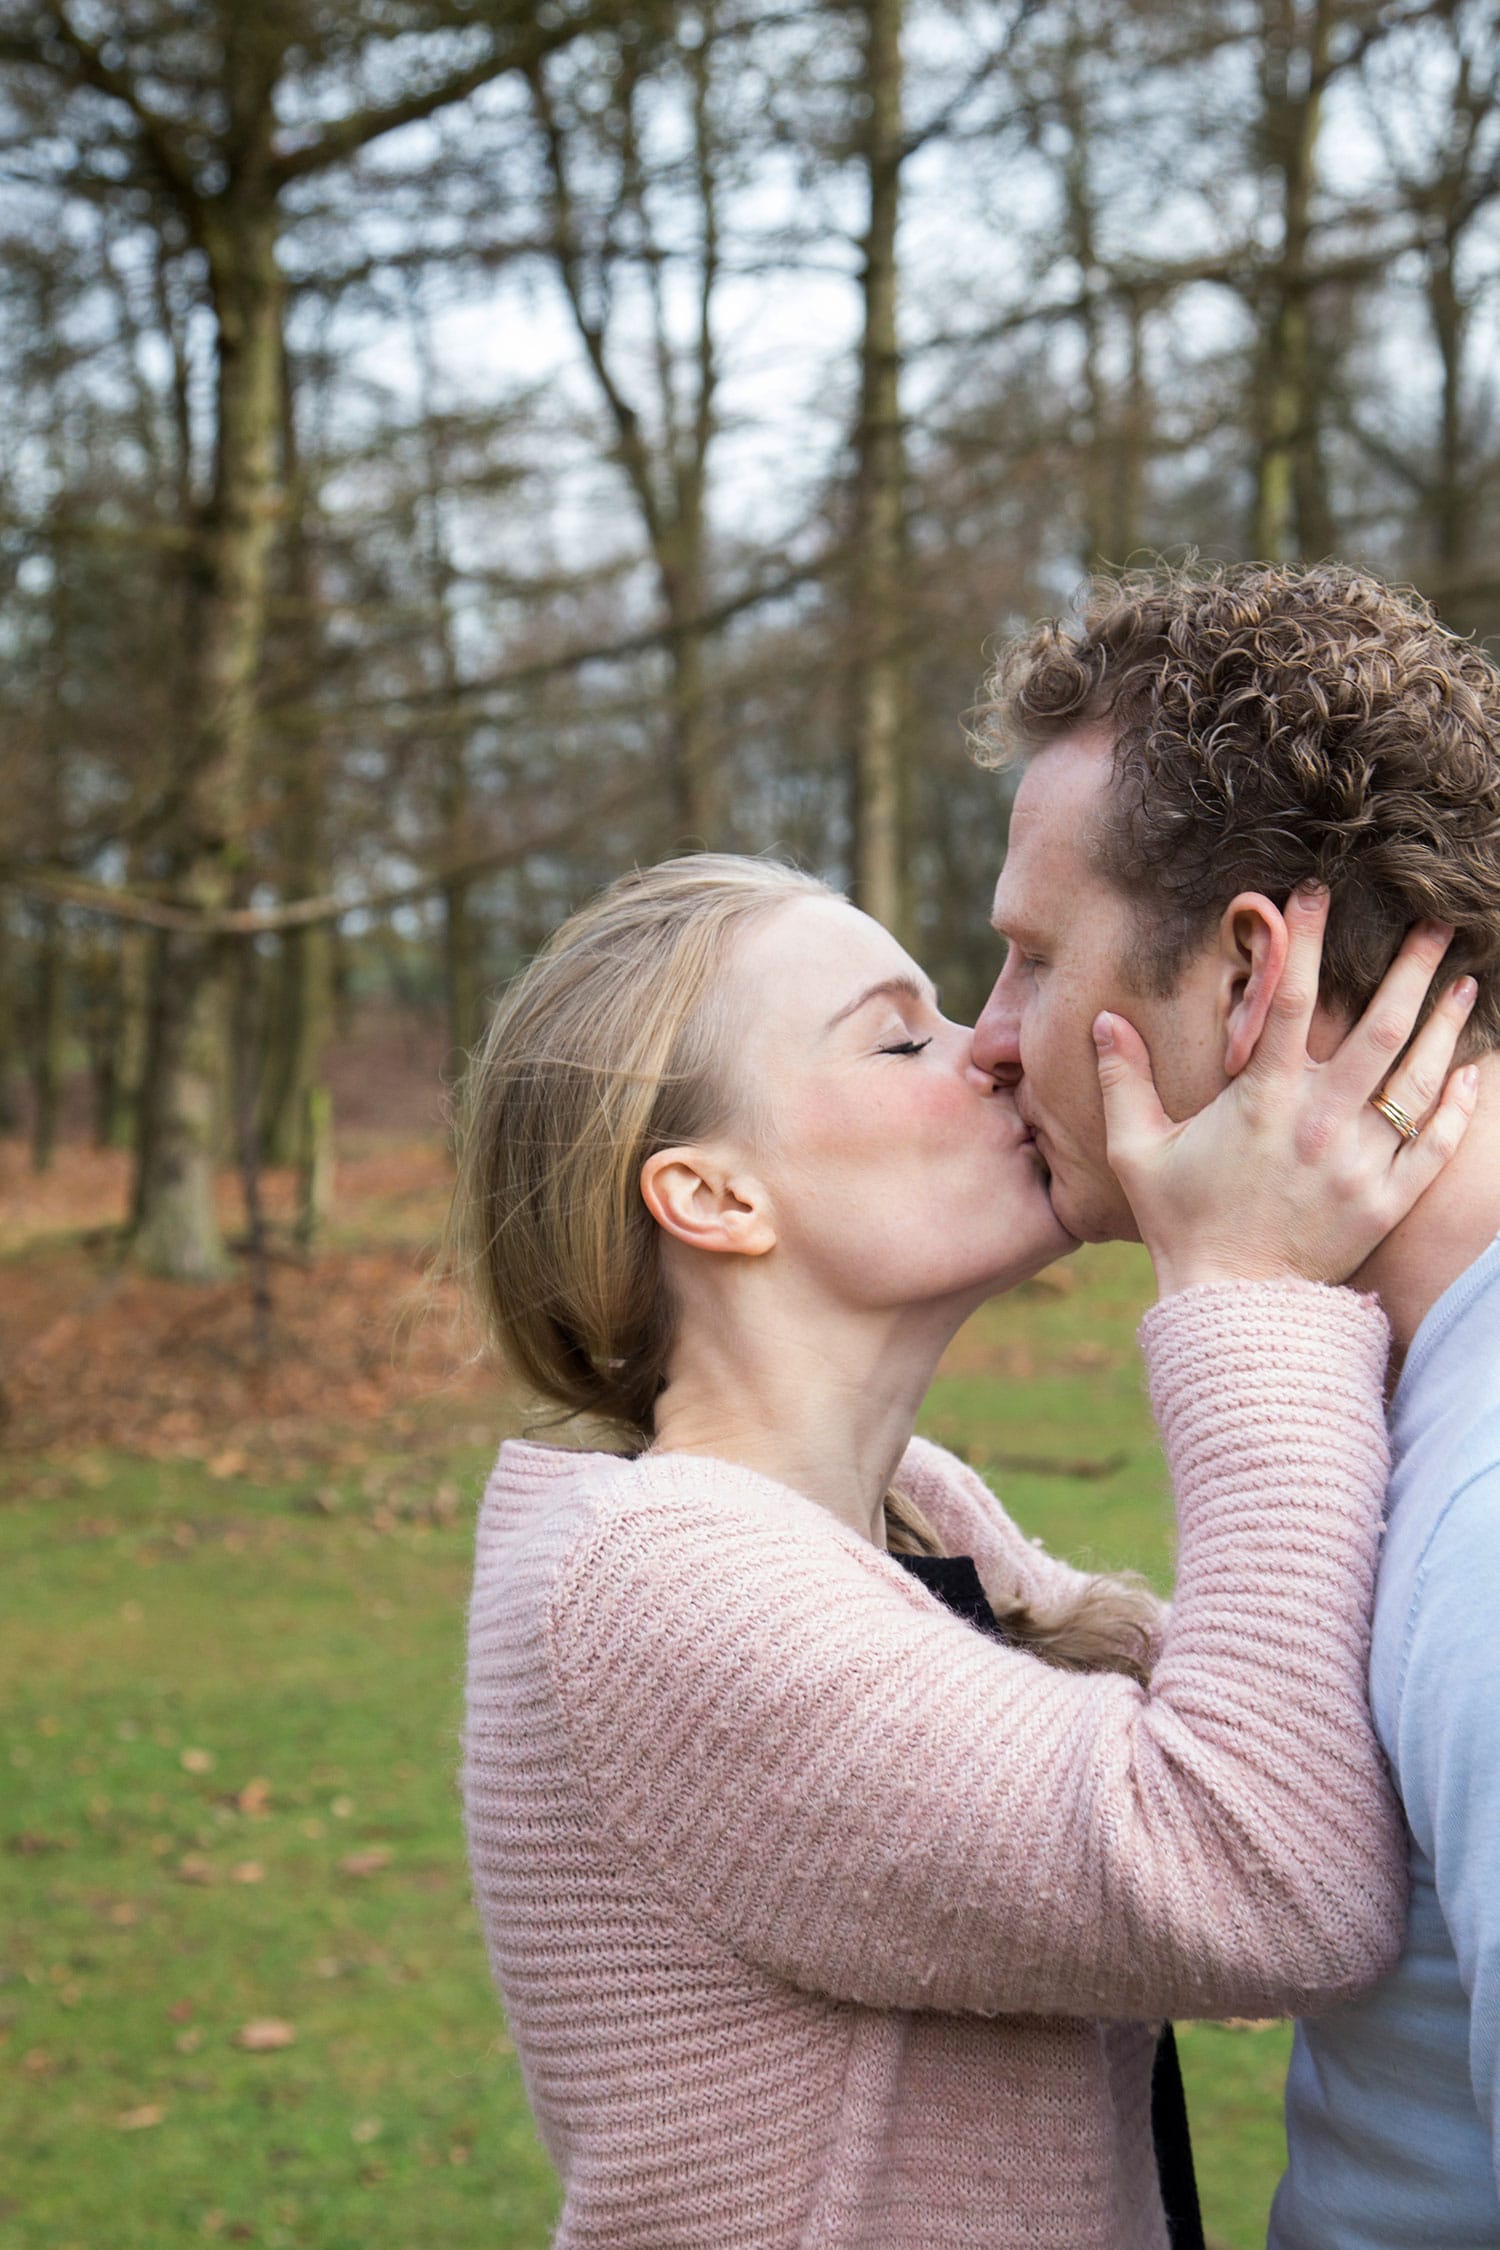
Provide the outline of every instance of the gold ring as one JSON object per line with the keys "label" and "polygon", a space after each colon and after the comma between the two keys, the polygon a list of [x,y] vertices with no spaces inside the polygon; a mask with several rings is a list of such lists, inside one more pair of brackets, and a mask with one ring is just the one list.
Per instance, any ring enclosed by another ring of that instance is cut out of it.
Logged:
{"label": "gold ring", "polygon": [[1415,1141],[1420,1137],[1421,1128],[1400,1106],[1383,1093],[1376,1093],[1369,1097],[1370,1105],[1384,1118],[1408,1141]]}

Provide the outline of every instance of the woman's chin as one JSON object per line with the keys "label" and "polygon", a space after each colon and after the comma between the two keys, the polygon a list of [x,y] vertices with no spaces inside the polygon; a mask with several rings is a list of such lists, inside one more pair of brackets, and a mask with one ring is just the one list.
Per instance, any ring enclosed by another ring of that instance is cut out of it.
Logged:
{"label": "woman's chin", "polygon": [[1036,1242],[1019,1255],[1013,1250],[1002,1262],[998,1261],[991,1275],[980,1285],[976,1302],[985,1302],[1008,1293],[1077,1250],[1079,1243],[1051,1213],[1048,1205],[1048,1223]]}

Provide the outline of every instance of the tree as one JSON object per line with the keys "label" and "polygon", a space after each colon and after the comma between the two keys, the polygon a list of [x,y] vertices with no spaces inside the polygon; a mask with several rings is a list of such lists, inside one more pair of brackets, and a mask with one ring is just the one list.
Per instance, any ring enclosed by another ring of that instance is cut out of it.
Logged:
{"label": "tree", "polygon": [[856,898],[865,911],[899,932],[907,925],[905,897],[908,699],[904,567],[906,543],[906,457],[901,415],[898,325],[898,236],[903,156],[902,0],[861,0],[862,54],[857,100],[859,161],[867,192],[867,223],[863,239],[862,304],[858,415],[854,443],[854,503],[851,543],[853,878]]}
{"label": "tree", "polygon": [[[715,842],[723,815],[723,789],[705,695],[709,457],[716,431],[720,368],[715,332],[715,297],[720,271],[720,45],[714,0],[677,13],[675,42],[647,11],[631,15],[613,32],[555,59],[539,59],[527,72],[543,159],[548,250],[609,423],[614,454],[645,534],[667,631],[669,743],[675,830],[679,838]],[[644,347],[632,355],[620,331],[634,324]]]}
{"label": "tree", "polygon": [[[230,0],[185,12],[169,0],[140,0],[128,13],[72,0],[8,0],[0,14],[0,56],[17,68],[20,96],[67,145],[56,184],[126,198],[149,229],[183,236],[196,254],[214,340],[213,469],[192,529],[192,613],[184,725],[166,825],[166,870],[176,896],[208,914],[230,903],[242,873],[271,545],[282,497],[278,464],[284,301],[279,241],[299,184],[349,162],[383,136],[418,123],[564,43],[574,26],[560,11],[544,26],[532,10],[429,0],[404,7],[325,10],[313,0],[276,0],[250,11]],[[224,1263],[212,1200],[226,1013],[223,945],[191,929],[161,934],[155,968],[135,1207],[136,1252],[150,1267],[181,1278],[212,1278]],[[416,78],[398,90],[370,94],[400,42],[427,35]]]}
{"label": "tree", "polygon": [[1474,349],[1477,320],[1496,282],[1482,231],[1500,196],[1500,34],[1492,9],[1456,0],[1417,22],[1372,55],[1366,69],[1367,113],[1380,138],[1400,209],[1410,225],[1422,304],[1438,366],[1434,428],[1419,434],[1404,413],[1383,431],[1368,419],[1373,400],[1361,399],[1347,419],[1365,453],[1410,493],[1418,509],[1434,596],[1458,630],[1484,629],[1500,613],[1500,583],[1485,562],[1481,540],[1486,490],[1494,485],[1496,465],[1483,443],[1493,408]]}

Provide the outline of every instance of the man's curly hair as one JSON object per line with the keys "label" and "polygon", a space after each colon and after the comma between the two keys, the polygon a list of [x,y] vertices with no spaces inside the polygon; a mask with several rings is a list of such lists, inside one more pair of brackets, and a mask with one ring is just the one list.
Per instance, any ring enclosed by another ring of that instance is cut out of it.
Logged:
{"label": "man's curly hair", "polygon": [[1248,888],[1282,904],[1299,879],[1319,877],[1332,893],[1320,988],[1325,1005],[1350,1017],[1364,1008],[1412,922],[1429,916],[1455,925],[1444,980],[1469,970],[1480,984],[1463,1051],[1472,1055],[1500,1045],[1500,671],[1483,652],[1444,628],[1419,596],[1335,563],[1305,568],[1244,564],[1095,577],[1084,588],[1075,619],[1045,621],[1002,653],[971,727],[981,763],[1010,766],[1082,727],[1105,727],[1113,740],[1113,800],[1092,844],[1098,867],[1139,904],[1139,942],[1130,967],[1140,984],[1164,996],[1232,897]]}

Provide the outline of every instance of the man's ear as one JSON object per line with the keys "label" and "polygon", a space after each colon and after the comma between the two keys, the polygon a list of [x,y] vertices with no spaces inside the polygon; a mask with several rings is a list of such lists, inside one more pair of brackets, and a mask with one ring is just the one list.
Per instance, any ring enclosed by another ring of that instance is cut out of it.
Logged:
{"label": "man's ear", "polygon": [[765,1191],[758,1180],[709,1149],[687,1146],[660,1151],[643,1163],[639,1187],[649,1212],[666,1234],[697,1250],[760,1257],[775,1245],[776,1235]]}
{"label": "man's ear", "polygon": [[1219,946],[1223,977],[1224,1011],[1224,1071],[1229,1078],[1236,1077],[1245,1068],[1264,1028],[1270,1004],[1286,965],[1289,937],[1283,914],[1265,894],[1246,892],[1237,895],[1224,910],[1219,927]]}

